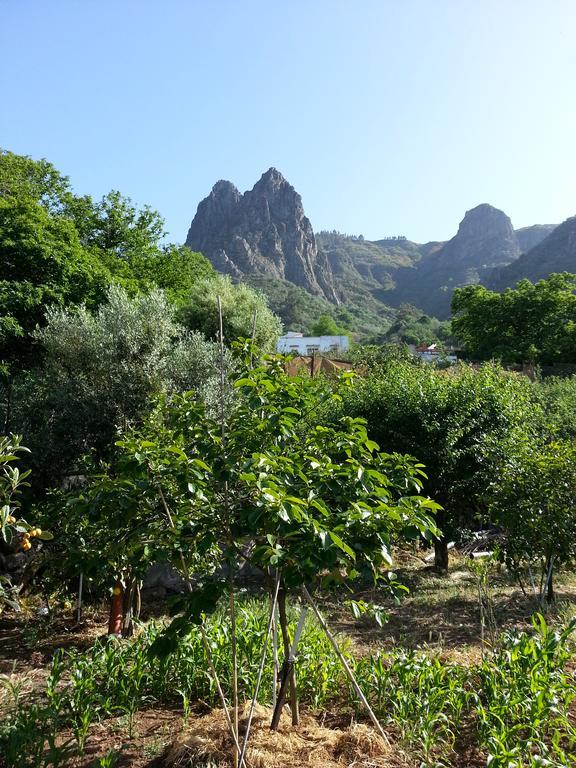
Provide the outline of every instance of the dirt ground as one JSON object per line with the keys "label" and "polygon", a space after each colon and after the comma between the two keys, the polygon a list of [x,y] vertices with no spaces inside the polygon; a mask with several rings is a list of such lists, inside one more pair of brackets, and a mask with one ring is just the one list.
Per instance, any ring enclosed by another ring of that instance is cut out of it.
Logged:
{"label": "dirt ground", "polygon": [[[351,638],[355,653],[361,654],[379,648],[405,647],[429,650],[461,663],[476,660],[481,653],[479,605],[475,580],[463,558],[454,557],[449,576],[438,576],[433,569],[406,553],[397,571],[398,580],[410,587],[411,592],[398,606],[388,601],[389,621],[380,629],[373,621],[356,620],[334,599],[326,601],[322,608],[333,629],[344,633]],[[136,715],[132,739],[127,738],[126,722],[121,718],[111,718],[92,725],[86,754],[81,758],[73,758],[65,764],[73,768],[127,768],[203,768],[232,765],[225,757],[229,752],[222,714],[199,705],[192,711],[188,724],[183,724],[181,711],[167,708],[142,710]],[[260,709],[255,724],[254,753],[250,755],[249,768],[314,766],[330,768],[338,766],[410,768],[414,765],[398,746],[374,745],[367,736],[373,729],[363,725],[359,732],[353,722],[327,713],[303,712],[303,726],[296,731],[284,724],[280,740],[270,740],[265,714]],[[22,615],[0,615],[0,675],[22,687],[22,695],[44,683],[52,656],[57,648],[86,648],[106,632],[107,610],[105,605],[86,607],[81,625],[74,622],[72,609],[64,609],[51,618],[38,615],[39,601],[30,599],[25,604]],[[531,614],[540,607],[532,597],[526,597],[506,572],[495,570],[491,577],[491,598],[498,629],[528,626]],[[557,582],[557,602],[550,618],[566,619],[576,614],[576,577],[564,575]],[[483,766],[485,760],[473,751],[464,727],[455,746],[459,758],[452,764],[457,768]],[[366,587],[352,597],[383,603],[383,595]],[[162,614],[163,604],[145,605],[144,617]],[[0,718],[2,710],[2,689],[0,685]]]}

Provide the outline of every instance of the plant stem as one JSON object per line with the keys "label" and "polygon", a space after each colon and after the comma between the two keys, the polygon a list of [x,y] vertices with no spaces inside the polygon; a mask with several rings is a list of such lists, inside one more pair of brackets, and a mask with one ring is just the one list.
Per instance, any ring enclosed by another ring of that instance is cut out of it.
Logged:
{"label": "plant stem", "polygon": [[263,670],[265,662],[268,643],[274,621],[280,581],[278,574],[275,590],[272,601],[267,628],[266,634],[263,645],[261,659],[255,689],[250,708],[242,750],[240,757],[240,763],[241,765],[246,751],[248,742],[253,714],[261,682]]}
{"label": "plant stem", "polygon": [[[279,616],[280,625],[283,643],[285,662],[290,658],[290,639],[288,629],[288,625],[286,605],[286,591],[283,586],[279,592],[278,598]],[[290,676],[290,702],[292,717],[292,725],[299,725],[299,711],[295,671],[292,665]]]}
{"label": "plant stem", "polygon": [[320,624],[332,646],[346,673],[356,692],[367,711],[376,729],[385,742],[388,746],[390,742],[380,723],[360,687],[346,659],[340,650],[336,641],[329,629],[323,617],[307,589],[303,586],[302,591],[304,596],[312,608]]}

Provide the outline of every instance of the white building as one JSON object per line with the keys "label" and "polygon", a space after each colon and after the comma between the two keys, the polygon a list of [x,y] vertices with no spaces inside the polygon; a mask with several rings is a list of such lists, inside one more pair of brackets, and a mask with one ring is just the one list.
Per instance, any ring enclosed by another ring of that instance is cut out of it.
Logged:
{"label": "white building", "polygon": [[277,346],[277,351],[284,354],[295,353],[301,355],[311,355],[315,353],[331,353],[335,354],[346,352],[349,346],[349,339],[347,335],[333,336],[305,336],[301,333],[293,332],[289,331],[278,339]]}

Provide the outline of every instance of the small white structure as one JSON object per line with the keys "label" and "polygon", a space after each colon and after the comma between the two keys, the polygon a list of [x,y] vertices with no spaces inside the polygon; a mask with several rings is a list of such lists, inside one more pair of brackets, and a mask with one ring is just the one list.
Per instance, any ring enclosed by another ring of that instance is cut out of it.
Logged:
{"label": "small white structure", "polygon": [[277,351],[286,354],[293,353],[310,356],[316,353],[331,353],[336,354],[348,351],[349,339],[347,335],[333,336],[305,336],[301,333],[289,331],[278,339],[277,346]]}
{"label": "small white structure", "polygon": [[409,343],[408,347],[411,353],[424,362],[437,364],[440,363],[448,363],[452,365],[456,364],[458,360],[456,355],[444,353],[439,349],[437,344],[422,344],[418,346]]}

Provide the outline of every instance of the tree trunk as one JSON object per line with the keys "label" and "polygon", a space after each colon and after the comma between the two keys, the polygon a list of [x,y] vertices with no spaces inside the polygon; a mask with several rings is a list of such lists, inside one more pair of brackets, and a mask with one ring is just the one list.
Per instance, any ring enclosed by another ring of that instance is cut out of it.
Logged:
{"label": "tree trunk", "polygon": [[553,565],[549,559],[548,562],[548,571],[549,575],[547,583],[546,592],[546,600],[548,604],[553,603],[555,598],[554,592],[553,581]]}
{"label": "tree trunk", "polygon": [[442,573],[447,573],[449,564],[449,558],[448,541],[446,537],[443,536],[434,542],[435,554],[435,569]]}
{"label": "tree trunk", "polygon": [[[290,638],[288,632],[288,626],[286,606],[286,592],[284,588],[280,588],[278,596],[279,618],[283,643],[285,660],[288,660],[290,653]],[[290,679],[290,702],[292,717],[292,725],[299,725],[299,713],[295,672],[294,667],[292,667]]]}
{"label": "tree trunk", "polygon": [[115,584],[112,593],[108,630],[108,635],[120,635],[122,631],[123,617],[123,588],[122,583],[119,579]]}
{"label": "tree trunk", "polygon": [[135,576],[127,580],[123,603],[123,612],[122,633],[123,637],[131,637],[134,632],[134,619],[139,619],[141,605],[140,600],[140,592],[139,581]]}

